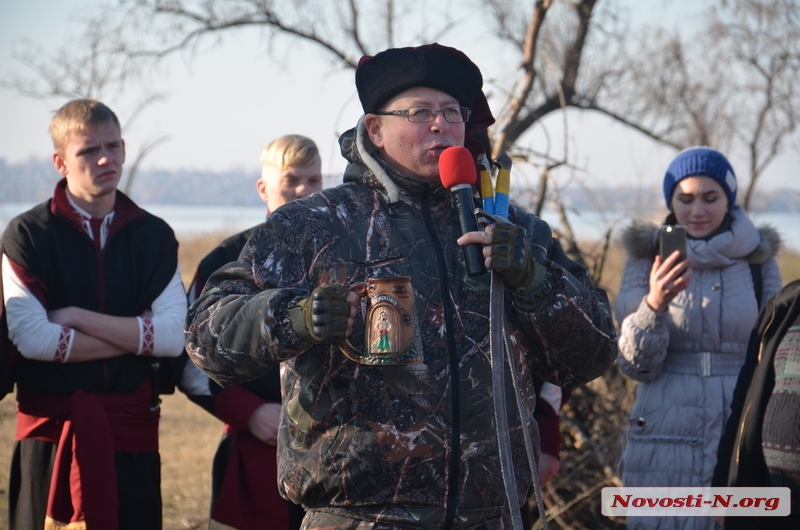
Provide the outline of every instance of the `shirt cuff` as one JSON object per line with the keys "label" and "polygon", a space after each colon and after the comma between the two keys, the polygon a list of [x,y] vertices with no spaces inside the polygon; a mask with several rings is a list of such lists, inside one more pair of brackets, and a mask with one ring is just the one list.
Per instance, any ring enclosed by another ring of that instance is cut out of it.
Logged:
{"label": "shirt cuff", "polygon": [[150,356],[153,354],[154,348],[154,329],[152,317],[144,317],[136,316],[139,328],[139,346],[137,351],[137,355]]}
{"label": "shirt cuff", "polygon": [[74,330],[70,328],[62,326],[59,337],[56,351],[52,361],[57,362],[66,363],[69,358],[74,340]]}

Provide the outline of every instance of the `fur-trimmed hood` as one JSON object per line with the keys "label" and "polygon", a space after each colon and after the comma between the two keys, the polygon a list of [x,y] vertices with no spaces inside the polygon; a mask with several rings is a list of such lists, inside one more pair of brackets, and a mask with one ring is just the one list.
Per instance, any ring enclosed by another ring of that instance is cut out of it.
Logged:
{"label": "fur-trimmed hood", "polygon": [[398,172],[391,167],[378,156],[378,148],[370,141],[364,122],[363,115],[356,126],[342,134],[339,139],[341,155],[349,162],[345,170],[343,178],[343,182],[364,182],[381,190],[387,198],[388,202],[393,203],[398,201],[400,195],[418,195],[422,193],[427,193],[441,185],[432,185],[404,175]]}
{"label": "fur-trimmed hood", "polygon": [[[773,226],[765,224],[756,228],[741,207],[737,206],[731,211],[733,220],[731,230],[721,233],[707,241],[703,240],[690,240],[688,251],[693,263],[709,263],[709,252],[731,259],[745,258],[750,264],[761,264],[778,254],[782,244],[781,237]],[[635,219],[622,233],[621,242],[624,250],[629,257],[637,259],[653,259],[657,252],[658,227],[655,223]]]}

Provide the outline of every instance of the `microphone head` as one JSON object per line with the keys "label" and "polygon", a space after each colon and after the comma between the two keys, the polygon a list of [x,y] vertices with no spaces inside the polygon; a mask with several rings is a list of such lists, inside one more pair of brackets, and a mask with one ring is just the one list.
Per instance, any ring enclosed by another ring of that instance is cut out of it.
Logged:
{"label": "microphone head", "polygon": [[475,185],[477,178],[477,172],[476,165],[471,152],[467,148],[459,146],[452,146],[443,150],[439,159],[439,173],[442,184],[448,189],[460,184],[464,184]]}

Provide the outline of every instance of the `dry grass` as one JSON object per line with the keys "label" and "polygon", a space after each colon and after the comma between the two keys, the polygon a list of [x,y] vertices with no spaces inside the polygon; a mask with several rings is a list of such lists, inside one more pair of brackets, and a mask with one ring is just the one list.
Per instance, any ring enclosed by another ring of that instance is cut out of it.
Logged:
{"label": "dry grass", "polygon": [[204,257],[224,239],[233,234],[223,231],[212,232],[182,237],[178,236],[179,244],[178,257],[185,288],[188,288],[189,282],[191,282],[200,260]]}
{"label": "dry grass", "polygon": [[7,530],[8,526],[8,502],[9,468],[12,454],[12,450],[15,437],[15,408],[16,402],[12,396],[8,396],[0,401],[0,529]]}
{"label": "dry grass", "polygon": [[800,279],[800,253],[796,252],[781,252],[777,259],[781,272],[784,285],[785,285],[794,280]]}
{"label": "dry grass", "polygon": [[[563,470],[547,488],[546,495],[550,509],[566,508],[564,501],[574,502],[569,509],[557,516],[563,522],[570,521],[574,528],[595,527],[601,520],[607,529],[621,526],[621,522],[599,516],[599,489],[581,500],[581,496],[591,489],[614,482],[614,468],[618,457],[624,424],[632,395],[628,382],[614,369],[608,375],[576,391],[565,412],[562,432],[564,439]],[[194,529],[203,528],[207,519],[210,496],[211,461],[221,433],[221,423],[179,394],[164,396],[160,431],[161,441],[164,530]],[[8,471],[15,430],[15,401],[11,395],[0,401],[0,529],[7,529],[7,503]],[[179,256],[185,285],[189,282],[200,259],[229,233],[216,233],[180,238]],[[600,286],[606,289],[613,304],[619,285],[624,257],[619,246],[611,246],[600,280]],[[778,259],[785,283],[800,278],[800,255],[784,253]],[[597,259],[598,245],[584,244],[582,248],[590,265]]]}
{"label": "dry grass", "polygon": [[160,431],[160,449],[162,464],[162,493],[164,530],[193,529],[206,528],[211,494],[211,463],[222,433],[222,423],[191,402],[181,392],[163,397]]}

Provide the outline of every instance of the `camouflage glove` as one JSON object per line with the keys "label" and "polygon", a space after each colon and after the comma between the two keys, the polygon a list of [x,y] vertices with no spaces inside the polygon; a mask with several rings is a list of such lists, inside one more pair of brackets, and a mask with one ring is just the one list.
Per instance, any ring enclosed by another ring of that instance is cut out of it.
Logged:
{"label": "camouflage glove", "polygon": [[495,223],[492,233],[491,252],[491,263],[490,268],[500,273],[504,280],[505,285],[517,294],[528,295],[539,289],[544,281],[547,269],[543,264],[536,261],[531,255],[531,250],[527,240],[527,233],[525,229],[517,225],[506,223]]}
{"label": "camouflage glove", "polygon": [[312,342],[320,344],[330,344],[339,342],[345,339],[351,307],[350,303],[346,300],[349,290],[340,284],[326,284],[318,287],[313,290],[310,297],[300,301],[297,306],[290,309],[289,314],[294,332],[305,342]]}

